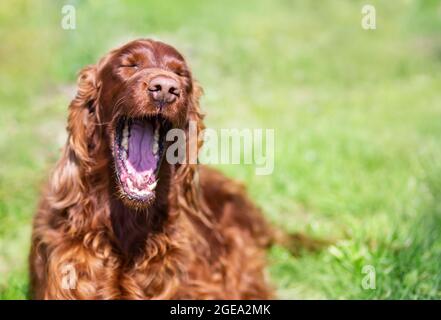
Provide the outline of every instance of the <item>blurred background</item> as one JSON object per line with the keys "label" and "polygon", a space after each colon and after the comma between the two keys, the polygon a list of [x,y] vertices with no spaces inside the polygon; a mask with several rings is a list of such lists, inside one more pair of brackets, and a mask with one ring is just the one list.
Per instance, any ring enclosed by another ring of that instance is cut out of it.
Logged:
{"label": "blurred background", "polygon": [[[253,166],[218,166],[222,171],[245,182],[253,199],[263,208],[268,219],[290,231],[333,241],[333,245],[318,252],[302,251],[295,257],[277,246],[269,252],[270,265],[268,271],[280,298],[295,299],[404,299],[441,299],[441,82],[441,1],[369,1],[376,9],[377,30],[363,30],[361,8],[367,1],[258,0],[254,1],[114,1],[35,1],[13,0],[0,2],[0,299],[25,299],[27,290],[27,257],[29,246],[31,221],[41,188],[64,143],[67,107],[75,92],[76,73],[85,65],[94,63],[111,48],[138,37],[153,37],[170,43],[185,55],[196,77],[205,89],[202,105],[208,126],[215,128],[275,128],[275,169],[272,175],[256,177]],[[62,7],[70,3],[76,8],[76,30],[61,29]],[[364,266],[373,266],[376,276],[375,289],[363,289]]]}

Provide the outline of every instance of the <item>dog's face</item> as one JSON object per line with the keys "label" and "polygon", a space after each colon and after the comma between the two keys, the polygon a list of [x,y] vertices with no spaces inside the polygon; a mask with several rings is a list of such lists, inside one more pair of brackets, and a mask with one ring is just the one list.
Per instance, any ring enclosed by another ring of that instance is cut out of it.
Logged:
{"label": "dog's face", "polygon": [[98,99],[100,123],[105,125],[105,133],[113,158],[113,163],[116,174],[116,183],[120,195],[126,205],[141,208],[148,207],[155,199],[155,193],[161,181],[158,181],[159,173],[164,161],[167,146],[166,133],[172,128],[185,128],[188,120],[188,110],[193,100],[193,81],[189,70],[182,56],[172,47],[160,42],[149,40],[136,40],[112,52],[102,60],[97,77],[100,87]]}

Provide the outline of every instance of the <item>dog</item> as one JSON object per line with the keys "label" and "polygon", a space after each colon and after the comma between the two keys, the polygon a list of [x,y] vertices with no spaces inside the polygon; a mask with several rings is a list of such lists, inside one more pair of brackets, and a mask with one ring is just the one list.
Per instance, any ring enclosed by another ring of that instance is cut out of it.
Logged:
{"label": "dog", "polygon": [[[166,139],[167,132],[175,128],[188,133],[190,123],[194,123],[199,131],[204,129],[203,116],[198,105],[202,90],[195,80],[183,56],[174,48],[161,42],[148,39],[138,39],[112,51],[95,64],[85,68],[79,73],[77,94],[69,106],[67,142],[43,193],[34,219],[30,259],[30,294],[33,299],[266,299],[274,297],[273,291],[265,277],[265,249],[276,241],[277,233],[265,220],[261,212],[249,198],[243,185],[228,178],[216,170],[195,162],[169,163],[165,155],[172,142]],[[201,148],[203,142],[200,137],[196,142],[196,151]],[[189,158],[188,137],[183,149]]]}

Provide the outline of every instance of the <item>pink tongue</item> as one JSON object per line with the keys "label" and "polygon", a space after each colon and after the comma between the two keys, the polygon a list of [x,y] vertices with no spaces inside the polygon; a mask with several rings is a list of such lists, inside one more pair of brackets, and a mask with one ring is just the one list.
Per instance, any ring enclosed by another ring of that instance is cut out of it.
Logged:
{"label": "pink tongue", "polygon": [[155,170],[157,161],[152,151],[152,149],[154,138],[154,129],[151,123],[147,121],[134,120],[131,126],[129,136],[128,156],[128,160],[136,171],[141,172],[148,170]]}

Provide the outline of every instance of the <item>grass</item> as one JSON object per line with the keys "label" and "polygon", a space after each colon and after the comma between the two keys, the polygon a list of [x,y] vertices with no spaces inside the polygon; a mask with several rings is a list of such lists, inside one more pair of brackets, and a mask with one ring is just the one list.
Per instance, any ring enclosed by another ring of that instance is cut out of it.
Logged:
{"label": "grass", "polygon": [[[367,31],[360,28],[362,1],[230,1],[151,1],[29,1],[19,0],[0,3],[0,103],[0,299],[25,299],[27,287],[27,260],[31,220],[41,186],[57,157],[63,141],[67,105],[73,94],[76,73],[82,66],[93,63],[112,47],[137,37],[156,37],[173,44],[185,54],[196,76],[206,90],[202,103],[208,115],[207,124],[214,128],[243,127],[276,129],[275,170],[271,176],[255,176],[253,166],[219,166],[224,172],[246,182],[250,193],[272,222],[294,232],[299,231],[311,236],[336,240],[334,245],[318,253],[306,252],[295,258],[278,246],[270,250],[270,274],[281,298],[386,299],[441,299],[441,293],[441,123],[440,89],[441,81],[440,1],[371,1],[377,12],[377,30]],[[76,6],[77,30],[63,30],[60,26],[62,6],[68,2]],[[374,266],[376,274],[376,289],[362,289],[365,265]]]}

